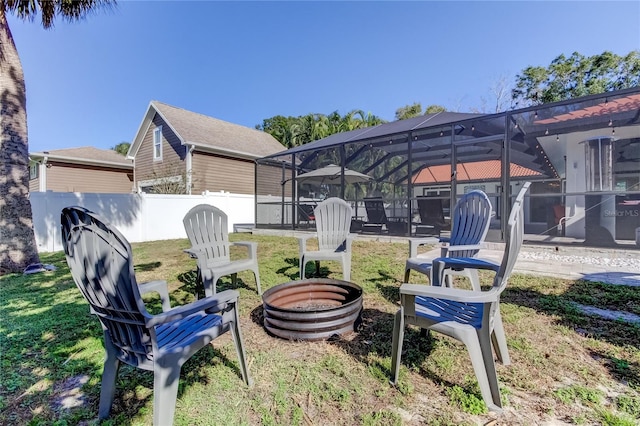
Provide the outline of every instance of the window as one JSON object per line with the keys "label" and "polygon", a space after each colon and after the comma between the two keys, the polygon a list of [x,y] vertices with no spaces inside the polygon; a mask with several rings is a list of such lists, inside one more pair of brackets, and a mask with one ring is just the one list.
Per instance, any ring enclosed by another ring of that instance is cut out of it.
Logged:
{"label": "window", "polygon": [[32,162],[29,166],[29,178],[30,180],[38,178],[38,175],[39,163]]}
{"label": "window", "polygon": [[159,126],[154,129],[153,136],[153,156],[154,160],[162,160],[162,126]]}

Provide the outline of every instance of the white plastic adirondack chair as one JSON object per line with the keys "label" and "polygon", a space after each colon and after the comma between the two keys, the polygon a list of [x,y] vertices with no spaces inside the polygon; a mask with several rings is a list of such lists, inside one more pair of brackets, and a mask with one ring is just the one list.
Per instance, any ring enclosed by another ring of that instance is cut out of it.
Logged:
{"label": "white plastic adirondack chair", "polygon": [[[453,213],[453,224],[450,238],[439,238],[439,242],[448,244],[441,248],[440,257],[475,257],[482,246],[489,228],[492,211],[490,200],[484,192],[479,190],[474,190],[462,196],[455,206]],[[430,276],[434,256],[430,253],[418,254],[418,247],[423,244],[432,243],[433,239],[418,238],[409,240],[410,246],[410,257],[406,260],[404,282],[409,282],[411,269]],[[444,284],[451,287],[452,275],[462,275],[469,279],[474,290],[480,290],[480,284],[477,269],[447,269]]]}
{"label": "white plastic adirondack chair", "polygon": [[[492,342],[498,359],[506,365],[510,364],[499,307],[499,299],[511,274],[523,241],[523,217],[522,204],[530,183],[526,182],[515,200],[507,223],[505,251],[500,265],[473,257],[460,258],[444,257],[434,259],[433,268],[434,286],[404,284],[400,286],[401,307],[395,317],[392,346],[392,383],[397,385],[405,326],[411,324],[448,335],[463,342],[467,347],[483,398],[489,409],[499,411],[502,406],[497,375],[492,350]],[[496,272],[492,288],[487,291],[473,291],[443,287],[438,285],[444,278],[445,271],[449,268],[471,268],[492,270]]]}
{"label": "white plastic adirondack chair", "polygon": [[[201,204],[192,208],[184,217],[183,223],[192,247],[183,251],[197,259],[198,273],[203,283],[206,297],[216,293],[216,284],[220,277],[231,275],[233,285],[237,280],[237,273],[246,270],[250,270],[254,273],[258,294],[262,294],[261,290],[257,254],[257,243],[245,241],[230,243],[228,233],[228,221],[227,216],[222,210],[207,204]],[[230,248],[233,245],[245,246],[249,249],[248,258],[231,261],[230,256]]]}
{"label": "white plastic adirondack chair", "polygon": [[[182,365],[198,351],[226,332],[231,332],[239,360],[240,372],[245,383],[251,385],[240,328],[237,306],[239,293],[233,290],[228,290],[192,303],[171,308],[166,281],[156,281],[138,285],[135,276],[131,248],[128,242],[116,229],[111,227],[98,216],[81,207],[66,207],[61,214],[62,241],[67,261],[74,281],[102,325],[106,355],[102,377],[99,405],[99,419],[106,419],[109,415],[114,400],[119,367],[123,363],[145,370],[154,371],[153,425],[172,425]],[[163,312],[153,316],[147,311],[141,295],[152,291],[160,294]]]}
{"label": "white plastic adirondack chair", "polygon": [[305,266],[310,261],[316,261],[316,272],[319,271],[319,262],[323,260],[341,261],[344,281],[350,280],[352,238],[350,234],[350,229],[352,210],[347,202],[339,198],[334,197],[323,200],[314,210],[319,250],[311,251],[306,250],[307,241],[312,235],[299,237],[299,253],[300,279],[305,279]]}

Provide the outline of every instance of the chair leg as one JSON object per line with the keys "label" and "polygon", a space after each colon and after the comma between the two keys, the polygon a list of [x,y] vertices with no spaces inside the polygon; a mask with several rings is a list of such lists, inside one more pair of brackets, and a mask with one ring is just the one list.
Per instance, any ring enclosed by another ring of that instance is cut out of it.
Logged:
{"label": "chair leg", "polygon": [[252,386],[253,382],[249,374],[247,365],[246,356],[241,332],[239,324],[239,317],[237,309],[237,305],[234,311],[235,320],[230,324],[230,329],[238,358],[241,374],[244,381],[247,386]]}
{"label": "chair leg", "polygon": [[232,273],[234,274],[231,274],[232,285],[235,286],[237,285],[237,273]]}
{"label": "chair leg", "polygon": [[402,308],[397,311],[394,320],[394,326],[392,338],[392,353],[391,368],[392,378],[391,382],[393,385],[397,385],[399,378],[399,374],[401,357],[404,335],[404,330],[405,326],[403,309]]}
{"label": "chair leg", "polygon": [[168,367],[161,365],[161,362],[156,361],[154,367],[154,397],[153,420],[154,426],[161,425],[169,425],[173,424],[176,403],[179,384],[179,379],[181,366],[177,364],[177,359],[175,359],[176,364]]}
{"label": "chair leg", "polygon": [[301,256],[300,259],[300,280],[305,279],[305,272],[306,262],[304,256]]}
{"label": "chair leg", "polygon": [[217,280],[220,278],[209,270],[206,274],[203,274],[203,284],[205,292],[205,297],[209,297],[216,294],[216,288]]}
{"label": "chair leg", "polygon": [[492,330],[491,337],[492,343],[498,359],[502,362],[503,365],[510,365],[510,358],[507,345],[506,338],[500,313],[498,308],[494,315],[493,332]]}
{"label": "chair leg", "polygon": [[465,274],[471,282],[472,288],[475,291],[481,291],[481,287],[480,282],[478,271],[477,269],[465,269]]}
{"label": "chair leg", "polygon": [[315,260],[315,276],[318,277],[320,276],[320,261]]}
{"label": "chair leg", "polygon": [[258,294],[258,295],[262,295],[259,272],[258,267],[257,267],[253,269],[253,271],[256,283]]}
{"label": "chair leg", "polygon": [[106,357],[104,363],[101,385],[101,389],[99,405],[99,419],[104,419],[108,418],[114,399],[116,387],[116,381],[120,365],[120,360],[116,357],[117,349],[113,344],[110,337],[105,332],[105,343]]}
{"label": "chair leg", "polygon": [[404,282],[408,284],[410,276],[411,268],[406,267],[404,277]]}
{"label": "chair leg", "polygon": [[[486,367],[486,360],[484,360],[484,355],[481,342],[480,341],[480,333],[475,331],[474,335],[466,334],[464,336],[460,335],[455,337],[463,341],[467,347],[482,396],[485,403],[490,410],[493,408],[493,396],[489,379]],[[493,355],[491,352],[490,356],[493,361]]]}
{"label": "chair leg", "polygon": [[491,340],[489,327],[487,322],[485,326],[477,330],[478,340],[482,354],[482,358],[488,384],[489,396],[483,391],[483,397],[489,410],[497,411],[501,411],[502,405],[496,369],[491,344]]}
{"label": "chair leg", "polygon": [[344,281],[350,281],[351,265],[351,259],[347,257],[342,263],[343,271],[343,277]]}

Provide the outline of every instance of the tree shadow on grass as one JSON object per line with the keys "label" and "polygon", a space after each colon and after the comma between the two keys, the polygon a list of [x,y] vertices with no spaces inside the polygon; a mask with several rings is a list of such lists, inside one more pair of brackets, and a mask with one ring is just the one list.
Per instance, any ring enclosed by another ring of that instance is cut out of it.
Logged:
{"label": "tree shadow on grass", "polygon": [[282,267],[276,271],[277,274],[287,276],[291,281],[299,279],[299,258],[285,258],[284,261],[286,266]]}
{"label": "tree shadow on grass", "polygon": [[[95,420],[97,416],[104,355],[103,332],[98,319],[90,313],[89,306],[77,289],[63,258],[59,256],[43,257],[43,261],[59,263],[57,271],[25,276],[16,274],[3,277],[0,312],[3,322],[11,331],[0,336],[3,362],[12,367],[0,370],[0,396],[2,403],[0,410],[0,424],[60,423],[69,424]],[[153,398],[153,374],[123,365],[118,376],[116,398],[110,418],[115,424],[127,424]],[[232,370],[242,383],[241,374],[236,360],[226,358],[223,352],[207,345],[183,366],[180,396],[186,387],[197,382],[210,382],[216,379],[206,373],[208,366],[219,362]],[[60,402],[64,396],[61,392],[73,390],[79,405],[63,409]],[[139,392],[138,384],[148,388],[149,392]],[[85,376],[89,377],[88,381],[75,380]],[[69,389],[70,383],[79,389]]]}
{"label": "tree shadow on grass", "polygon": [[[181,288],[186,292],[194,295],[197,299],[201,299],[205,297],[204,287],[200,278],[195,270],[190,271],[179,274],[177,278],[183,284]],[[236,290],[240,288],[256,291],[255,279],[252,284],[246,284],[242,278],[238,277],[234,285],[230,276],[224,276],[219,279],[216,285],[216,292],[219,292],[231,289]],[[172,302],[173,300],[173,296],[171,296]]]}
{"label": "tree shadow on grass", "polygon": [[162,262],[148,262],[150,263],[141,264],[137,264],[134,266],[134,270],[136,273],[139,272],[147,272],[152,271],[158,268],[162,265]]}
{"label": "tree shadow on grass", "polygon": [[[578,335],[608,343],[622,349],[622,353],[631,353],[624,348],[640,348],[640,323],[629,322],[618,319],[586,314],[579,305],[591,306],[612,311],[623,309],[636,314],[640,308],[640,288],[577,280],[571,283],[563,293],[556,294],[539,291],[523,285],[507,287],[501,297],[501,303],[509,303],[526,307],[541,313],[557,318],[557,323],[572,330]],[[640,365],[635,361],[616,358],[607,350],[588,349],[592,357],[597,360],[611,372],[612,376],[622,383],[629,384],[637,388],[640,384]]]}

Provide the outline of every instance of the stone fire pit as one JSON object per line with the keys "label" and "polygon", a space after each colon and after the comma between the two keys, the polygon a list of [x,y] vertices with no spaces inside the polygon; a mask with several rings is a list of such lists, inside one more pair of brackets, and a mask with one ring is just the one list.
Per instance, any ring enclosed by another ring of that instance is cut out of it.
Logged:
{"label": "stone fire pit", "polygon": [[278,285],[264,292],[263,297],[263,306],[264,326],[272,335],[291,340],[323,340],[335,335],[339,335],[349,331],[354,331],[360,320],[362,309],[362,288],[350,282],[332,279],[313,278],[298,281],[294,281]]}

